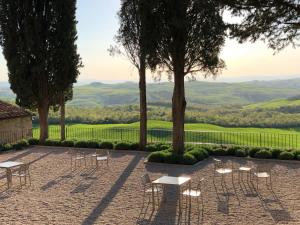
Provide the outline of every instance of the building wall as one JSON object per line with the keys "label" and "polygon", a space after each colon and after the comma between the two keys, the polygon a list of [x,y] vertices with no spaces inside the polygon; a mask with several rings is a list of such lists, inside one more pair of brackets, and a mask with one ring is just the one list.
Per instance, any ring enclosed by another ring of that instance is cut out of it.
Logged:
{"label": "building wall", "polygon": [[31,116],[27,116],[29,117],[23,117],[10,119],[0,120],[0,143],[12,143],[24,138],[27,138],[32,136],[32,120]]}

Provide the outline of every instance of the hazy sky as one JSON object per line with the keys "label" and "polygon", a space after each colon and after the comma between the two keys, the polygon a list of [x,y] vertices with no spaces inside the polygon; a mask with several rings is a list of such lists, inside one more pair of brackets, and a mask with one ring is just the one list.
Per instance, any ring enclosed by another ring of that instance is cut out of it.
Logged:
{"label": "hazy sky", "polygon": [[[78,22],[78,44],[79,52],[82,58],[84,66],[81,70],[80,81],[89,81],[93,80],[106,81],[122,81],[127,80],[136,81],[138,78],[135,69],[123,58],[112,57],[108,54],[107,50],[111,44],[115,44],[113,38],[118,28],[118,22],[116,14],[119,8],[120,0],[78,0],[77,18]],[[288,48],[278,54],[273,55],[273,51],[267,48],[265,44],[260,42],[255,44],[247,43],[242,45],[233,40],[227,40],[221,56],[226,61],[227,69],[215,80],[220,81],[235,81],[255,79],[282,79],[299,76],[300,78],[300,67],[299,63],[300,55],[300,48],[296,49]],[[7,76],[6,63],[1,54],[0,56],[0,81],[7,81]]]}

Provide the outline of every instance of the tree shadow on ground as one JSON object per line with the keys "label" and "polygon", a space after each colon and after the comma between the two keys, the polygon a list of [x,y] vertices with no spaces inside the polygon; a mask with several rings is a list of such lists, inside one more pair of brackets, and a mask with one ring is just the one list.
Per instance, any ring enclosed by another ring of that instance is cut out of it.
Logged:
{"label": "tree shadow on ground", "polygon": [[87,216],[81,224],[83,225],[87,225],[94,224],[99,217],[101,217],[101,216],[103,212],[109,205],[113,200],[118,193],[119,191],[125,183],[128,178],[141,160],[142,156],[136,154],[124,170],[121,175],[116,181],[111,188],[102,199],[89,215]]}

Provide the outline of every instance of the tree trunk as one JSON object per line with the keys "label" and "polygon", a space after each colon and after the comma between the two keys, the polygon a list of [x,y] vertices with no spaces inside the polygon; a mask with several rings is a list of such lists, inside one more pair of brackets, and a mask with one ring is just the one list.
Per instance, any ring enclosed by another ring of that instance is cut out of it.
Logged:
{"label": "tree trunk", "polygon": [[147,108],[146,89],[146,75],[145,60],[143,59],[141,59],[139,71],[139,81],[140,101],[140,135],[139,140],[140,150],[145,150],[147,142]]}
{"label": "tree trunk", "polygon": [[61,97],[60,110],[60,121],[61,141],[64,141],[65,139],[65,97],[63,93]]}
{"label": "tree trunk", "polygon": [[184,131],[185,111],[186,107],[185,92],[184,76],[183,72],[177,71],[175,71],[174,78],[174,86],[172,102],[172,109],[173,131],[173,147],[174,151],[178,154],[183,154],[184,152]]}
{"label": "tree trunk", "polygon": [[48,104],[44,104],[40,106],[39,105],[38,109],[40,124],[40,143],[44,143],[45,141],[48,137],[48,118],[49,108]]}

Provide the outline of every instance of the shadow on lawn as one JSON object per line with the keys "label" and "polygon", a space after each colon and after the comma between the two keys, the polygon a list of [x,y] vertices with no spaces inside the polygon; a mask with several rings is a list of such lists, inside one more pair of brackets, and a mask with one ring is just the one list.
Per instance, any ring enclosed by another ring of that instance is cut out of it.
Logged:
{"label": "shadow on lawn", "polygon": [[122,173],[121,175],[116,181],[108,192],[94,209],[88,216],[81,224],[83,225],[87,225],[94,224],[98,218],[102,215],[103,211],[107,208],[114,198],[118,193],[121,188],[122,188],[126,181],[133,171],[143,157],[142,156],[137,154],[134,157],[130,162]]}

